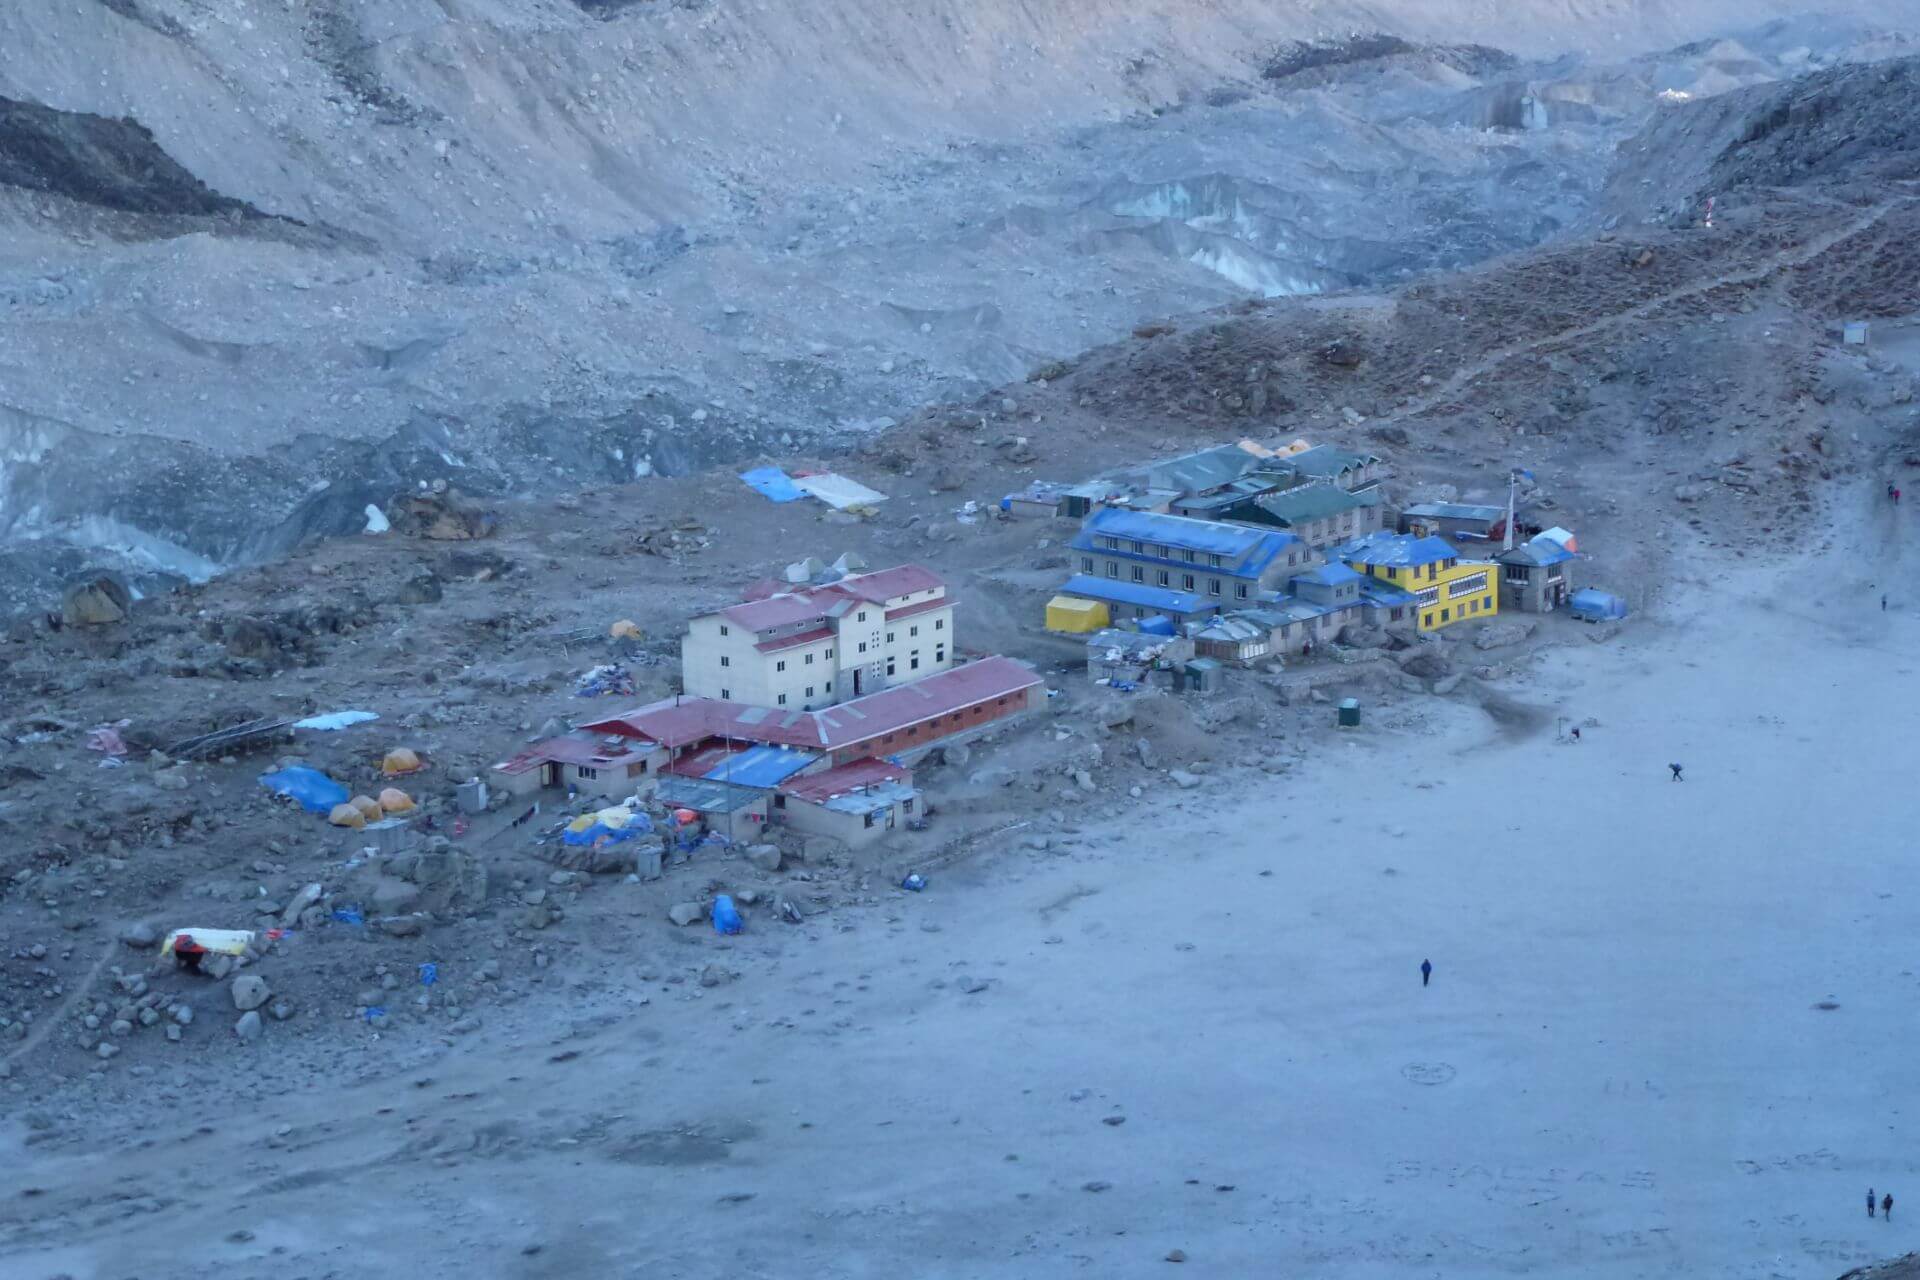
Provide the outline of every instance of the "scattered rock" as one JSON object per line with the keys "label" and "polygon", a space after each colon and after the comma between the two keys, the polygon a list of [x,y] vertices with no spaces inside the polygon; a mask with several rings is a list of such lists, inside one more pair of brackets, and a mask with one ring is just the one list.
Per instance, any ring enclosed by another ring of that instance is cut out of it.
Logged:
{"label": "scattered rock", "polygon": [[1198,776],[1186,770],[1180,769],[1174,769],[1169,772],[1169,778],[1181,789],[1192,789],[1198,786],[1201,780]]}
{"label": "scattered rock", "polygon": [[1168,1252],[1165,1256],[1166,1261],[1173,1263],[1184,1263],[1187,1259],[1187,1255],[1181,1250],[1176,1248]]}
{"label": "scattered rock", "polygon": [[291,1000],[283,997],[272,1001],[268,1008],[268,1012],[274,1020],[283,1022],[289,1020],[295,1014],[295,1007]]}
{"label": "scattered rock", "polygon": [[1082,1189],[1087,1192],[1098,1193],[1111,1189],[1112,1183],[1102,1180],[1094,1180],[1084,1183]]}
{"label": "scattered rock", "polygon": [[710,962],[701,969],[698,980],[700,986],[710,988],[729,983],[737,976],[718,962]]}
{"label": "scattered rock", "polygon": [[1534,623],[1517,620],[1504,620],[1484,625],[1472,640],[1476,649],[1487,650],[1519,643],[1530,637],[1534,630]]}
{"label": "scattered rock", "polygon": [[1088,770],[1075,770],[1073,775],[1075,783],[1082,791],[1093,792],[1097,790],[1094,780]]}
{"label": "scattered rock", "polygon": [[1465,678],[1460,672],[1440,678],[1433,683],[1432,690],[1434,694],[1443,696],[1451,694],[1458,688]]}
{"label": "scattered rock", "polygon": [[136,949],[146,949],[157,945],[160,938],[159,931],[151,924],[144,922],[135,922],[124,927],[119,934],[119,940],[126,946]]}
{"label": "scattered rock", "polygon": [[746,849],[746,856],[750,864],[760,871],[770,873],[780,871],[783,861],[782,851],[778,845],[770,844],[756,844]]}
{"label": "scattered rock", "polygon": [[707,909],[704,903],[682,902],[671,906],[668,911],[668,918],[674,925],[682,927],[693,924],[707,917]]}
{"label": "scattered rock", "polygon": [[120,1046],[107,1041],[101,1041],[95,1051],[98,1057],[104,1060],[114,1058],[120,1051]]}
{"label": "scattered rock", "polygon": [[1681,503],[1693,503],[1711,495],[1714,486],[1704,482],[1688,482],[1676,486],[1673,493],[1674,498]]}
{"label": "scattered rock", "polygon": [[235,1008],[242,1011],[254,1010],[267,1002],[271,993],[265,980],[256,974],[244,974],[233,979],[230,990]]}
{"label": "scattered rock", "polygon": [[234,1034],[245,1043],[258,1039],[263,1029],[263,1022],[258,1012],[251,1010],[241,1015],[234,1025]]}

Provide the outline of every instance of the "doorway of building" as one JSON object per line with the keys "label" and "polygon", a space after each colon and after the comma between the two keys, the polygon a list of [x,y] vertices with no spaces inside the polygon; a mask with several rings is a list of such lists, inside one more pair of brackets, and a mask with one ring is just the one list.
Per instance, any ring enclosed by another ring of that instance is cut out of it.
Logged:
{"label": "doorway of building", "polygon": [[853,672],[853,682],[852,691],[854,696],[857,697],[861,695],[863,690],[863,672],[857,669]]}

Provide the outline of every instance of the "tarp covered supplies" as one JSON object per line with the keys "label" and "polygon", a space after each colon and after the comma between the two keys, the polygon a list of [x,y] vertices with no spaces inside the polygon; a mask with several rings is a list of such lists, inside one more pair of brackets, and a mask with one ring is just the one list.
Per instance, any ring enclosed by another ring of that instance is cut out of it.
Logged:
{"label": "tarp covered supplies", "polygon": [[295,800],[305,811],[316,814],[326,814],[347,801],[350,794],[347,788],[319,771],[308,766],[295,766],[259,775],[259,782],[279,795]]}
{"label": "tarp covered supplies", "polygon": [[576,683],[576,696],[583,697],[614,696],[632,696],[635,692],[633,681],[624,667],[617,664],[607,664],[595,667],[583,675]]}
{"label": "tarp covered supplies", "polygon": [[254,931],[190,928],[174,930],[163,940],[160,951],[163,956],[172,954],[181,938],[190,937],[193,943],[206,952],[238,956],[244,954],[257,935]]}

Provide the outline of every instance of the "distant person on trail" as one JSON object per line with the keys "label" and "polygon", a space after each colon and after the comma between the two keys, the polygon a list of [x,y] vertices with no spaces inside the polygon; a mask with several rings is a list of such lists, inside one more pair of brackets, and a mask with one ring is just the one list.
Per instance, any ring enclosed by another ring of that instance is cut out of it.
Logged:
{"label": "distant person on trail", "polygon": [[1866,1198],[1866,1205],[1869,1218],[1872,1219],[1875,1215],[1876,1197],[1873,1189],[1869,1187]]}
{"label": "distant person on trail", "polygon": [[1883,1220],[1890,1222],[1893,1203],[1893,1198],[1889,1192],[1883,1196],[1881,1203],[1882,1216]]}
{"label": "distant person on trail", "polygon": [[1884,592],[1880,598],[1880,606],[1882,611],[1886,611],[1888,606],[1888,596]]}
{"label": "distant person on trail", "polygon": [[1571,741],[1577,745],[1581,740],[1581,729],[1577,726],[1573,726],[1570,731]]}
{"label": "distant person on trail", "polygon": [[1682,772],[1683,765],[1677,763],[1670,763],[1668,767],[1671,770],[1672,780],[1676,782],[1683,781]]}
{"label": "distant person on trail", "polygon": [[1420,969],[1422,976],[1422,984],[1424,988],[1430,985],[1430,980],[1433,968],[1429,960],[1423,959]]}

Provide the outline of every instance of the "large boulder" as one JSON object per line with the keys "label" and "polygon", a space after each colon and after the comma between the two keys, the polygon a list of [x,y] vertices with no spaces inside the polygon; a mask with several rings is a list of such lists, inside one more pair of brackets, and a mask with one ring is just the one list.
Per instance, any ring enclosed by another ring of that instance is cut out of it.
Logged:
{"label": "large boulder", "polygon": [[1340,631],[1338,639],[1340,643],[1349,647],[1361,649],[1378,649],[1386,647],[1389,642],[1389,636],[1385,629],[1356,623],[1347,625]]}
{"label": "large boulder", "polygon": [[388,860],[385,869],[388,874],[418,887],[417,908],[439,915],[463,915],[479,910],[486,901],[488,886],[487,868],[476,856],[437,838],[424,849],[397,854]]}
{"label": "large boulder", "polygon": [[474,540],[491,536],[497,525],[497,517],[492,513],[468,505],[456,494],[450,491],[441,493],[410,493],[396,496],[385,509],[385,514],[393,530],[407,536],[443,541]]}
{"label": "large boulder", "polygon": [[67,588],[62,598],[61,619],[68,626],[95,626],[116,624],[125,621],[131,610],[132,596],[128,587],[114,575],[104,573],[91,576],[74,583]]}
{"label": "large boulder", "polygon": [[270,991],[265,979],[255,974],[243,974],[233,979],[231,986],[231,996],[236,1009],[244,1012],[256,1009],[265,1004],[270,997]]}

